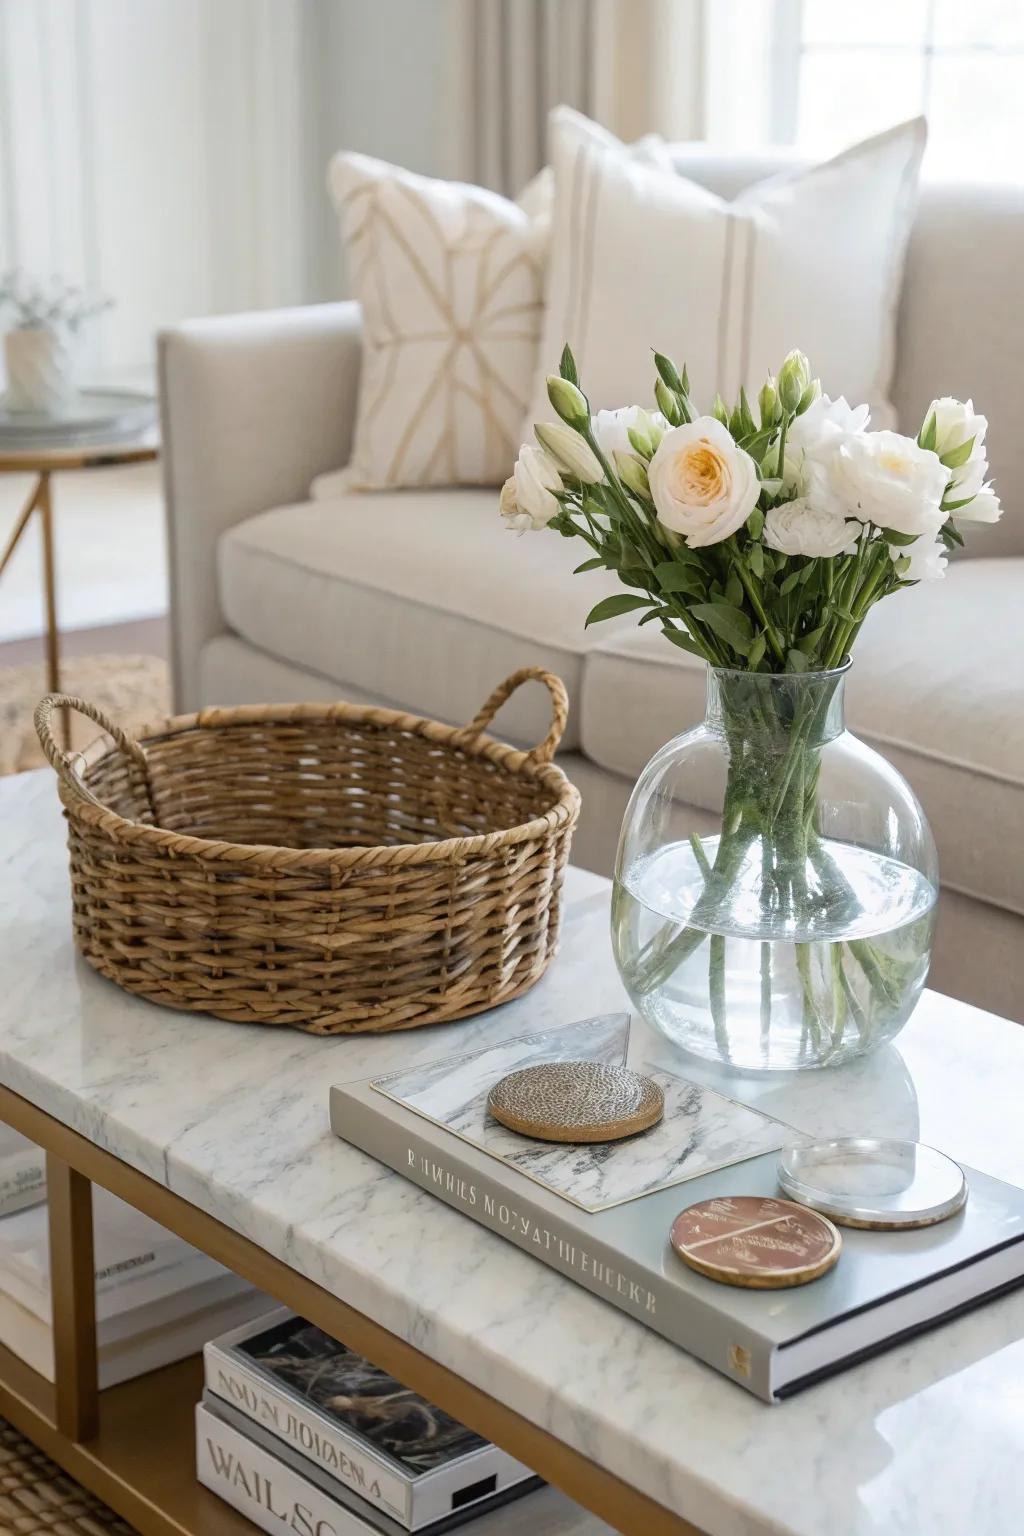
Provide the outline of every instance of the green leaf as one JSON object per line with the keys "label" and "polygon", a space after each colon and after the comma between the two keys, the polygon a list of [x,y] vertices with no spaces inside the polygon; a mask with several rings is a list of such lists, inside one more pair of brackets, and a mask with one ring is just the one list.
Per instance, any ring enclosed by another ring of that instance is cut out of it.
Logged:
{"label": "green leaf", "polygon": [[825,630],[825,626],[821,626],[801,638],[796,648],[806,655],[810,656],[814,652]]}
{"label": "green leaf", "polygon": [[764,572],[764,555],[763,546],[759,543],[753,543],[746,552],[747,562],[754,575],[759,579],[763,578]]}
{"label": "green leaf", "polygon": [[646,624],[658,619],[662,620],[671,615],[671,610],[659,607],[652,607],[638,622],[638,627],[642,627]]}
{"label": "green leaf", "polygon": [[563,348],[560,360],[559,369],[560,376],[575,386],[579,387],[579,378],[576,363],[571,349],[567,342]]}
{"label": "green leaf", "polygon": [[603,567],[605,562],[599,555],[585,561],[574,569],[573,574],[579,574]]}
{"label": "green leaf", "polygon": [[695,605],[692,610],[695,617],[706,624],[720,638],[724,640],[741,655],[746,655],[754,633],[749,619],[743,612],[727,603],[706,603]]}
{"label": "green leaf", "polygon": [[704,658],[704,653],[696,643],[691,639],[689,635],[677,629],[666,627],[662,630],[667,638],[680,648],[691,654]]}
{"label": "green leaf", "polygon": [[926,420],[919,435],[918,444],[922,449],[934,451],[937,439],[937,423],[936,414],[933,410]]}
{"label": "green leaf", "polygon": [[786,575],[781,584],[779,589],[781,595],[786,596],[794,589],[800,579],[801,574],[799,570],[795,570]]}
{"label": "green leaf", "polygon": [[953,470],[966,464],[969,459],[977,437],[973,436],[961,444],[948,450],[940,456],[940,461],[946,468]]}
{"label": "green leaf", "polygon": [[943,499],[940,509],[948,513],[953,513],[970,504],[975,499],[974,495],[960,500],[950,502]]}
{"label": "green leaf", "polygon": [[598,623],[640,608],[649,607],[650,599],[627,594],[616,594],[602,600],[593,607],[585,620],[585,627]]}
{"label": "green leaf", "polygon": [[760,539],[764,524],[764,514],[759,508],[755,507],[748,517],[746,524],[747,531],[751,539],[756,540]]}
{"label": "green leaf", "polygon": [[701,572],[690,566],[672,561],[662,563],[655,568],[653,574],[661,591],[668,593],[681,592],[702,595],[706,586]]}
{"label": "green leaf", "polygon": [[795,649],[790,649],[787,653],[787,667],[789,671],[800,673],[809,670],[809,664],[807,656],[800,651]]}
{"label": "green leaf", "polygon": [[757,667],[763,658],[767,643],[765,633],[759,633],[753,640],[747,653],[748,665],[752,668]]}
{"label": "green leaf", "polygon": [[736,608],[742,608],[744,596],[744,591],[741,580],[736,572],[731,571],[727,580],[724,593],[726,601]]}
{"label": "green leaf", "polygon": [[756,434],[758,430],[757,424],[754,419],[744,387],[742,385],[740,389],[739,406],[740,418],[744,437]]}
{"label": "green leaf", "polygon": [[911,544],[915,542],[918,536],[917,534],[910,535],[893,530],[882,528],[880,531],[884,540],[889,544],[897,546],[903,546]]}

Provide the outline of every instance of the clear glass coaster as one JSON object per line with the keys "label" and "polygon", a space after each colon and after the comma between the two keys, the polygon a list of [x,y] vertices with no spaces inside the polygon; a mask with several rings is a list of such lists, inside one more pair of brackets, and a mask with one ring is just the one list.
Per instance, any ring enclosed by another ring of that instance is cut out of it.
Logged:
{"label": "clear glass coaster", "polygon": [[779,1186],[789,1198],[826,1215],[843,1226],[880,1229],[923,1227],[945,1220],[961,1209],[967,1199],[967,1184],[960,1165],[934,1148],[912,1141],[872,1138],[846,1138],[805,1143],[784,1148],[778,1163]]}

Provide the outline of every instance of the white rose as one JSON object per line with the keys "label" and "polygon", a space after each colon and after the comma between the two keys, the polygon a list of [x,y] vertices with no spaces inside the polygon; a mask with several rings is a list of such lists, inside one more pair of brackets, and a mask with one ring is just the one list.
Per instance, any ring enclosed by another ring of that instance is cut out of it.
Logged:
{"label": "white rose", "polygon": [[815,449],[825,442],[834,441],[852,433],[866,431],[870,418],[870,407],[865,404],[852,408],[843,395],[834,400],[823,393],[816,398],[806,410],[792,421],[787,435],[787,446],[803,450]]}
{"label": "white rose", "polygon": [[916,441],[891,430],[851,434],[839,447],[829,467],[829,481],[851,514],[880,527],[913,536],[936,533],[947,517],[940,507],[947,483],[947,471],[934,452],[920,448]]}
{"label": "white rose", "polygon": [[830,557],[841,554],[855,542],[861,531],[861,525],[832,511],[813,506],[805,496],[773,508],[765,515],[764,542],[777,551],[790,556]]}
{"label": "white rose", "polygon": [[641,407],[634,405],[612,410],[599,410],[592,420],[592,429],[602,451],[609,462],[614,462],[615,452],[630,454],[635,451],[628,435],[629,428],[646,434],[652,425],[656,428],[656,435],[663,433],[668,429],[668,421],[660,411],[646,411]]}
{"label": "white rose", "polygon": [[1002,508],[998,497],[991,485],[985,484],[966,506],[958,508],[952,515],[957,522],[995,523],[1002,516]]}
{"label": "white rose", "polygon": [[504,483],[500,499],[500,510],[508,525],[512,530],[520,533],[545,527],[561,509],[554,493],[562,491],[562,483],[556,463],[542,448],[525,443],[521,448],[512,477]]}
{"label": "white rose", "polygon": [[890,555],[894,562],[904,557],[909,558],[910,565],[902,573],[902,579],[915,582],[944,579],[947,562],[947,552],[940,539],[935,536],[918,538],[909,546],[889,546]]}
{"label": "white rose", "polygon": [[715,417],[703,416],[693,422],[666,431],[648,467],[650,489],[660,522],[683,536],[691,549],[721,542],[740,528],[756,505],[761,488],[753,459],[736,444],[729,432]]}
{"label": "white rose", "polygon": [[823,394],[792,422],[788,432],[783,476],[784,484],[798,495],[808,497],[817,509],[842,516],[847,509],[831,481],[831,464],[837,451],[850,435],[865,432],[870,418],[869,406],[851,407],[842,395],[834,400]]}

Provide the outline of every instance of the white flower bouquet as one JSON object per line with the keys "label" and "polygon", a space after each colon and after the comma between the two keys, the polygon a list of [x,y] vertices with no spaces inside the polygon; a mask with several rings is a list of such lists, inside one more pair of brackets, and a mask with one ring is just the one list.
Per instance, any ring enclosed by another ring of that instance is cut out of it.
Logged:
{"label": "white flower bouquet", "polygon": [[[869,409],[823,395],[803,354],[793,351],[761,390],[754,411],[744,391],[731,409],[717,396],[708,415],[695,407],[686,371],[656,353],[655,411],[633,406],[592,415],[568,347],[547,391],[559,421],[536,425],[537,445],[525,445],[501,494],[501,513],[513,531],[548,528],[587,544],[590,555],[577,569],[615,571],[624,589],[593,607],[587,625],[630,613],[659,627],[669,643],[703,658],[716,673],[716,707],[727,752],[721,834],[690,840],[702,883],[687,921],[664,926],[637,947],[623,973],[635,999],[655,992],[709,938],[711,967],[705,974],[722,1055],[727,1055],[723,942],[716,924],[742,874],[756,865],[756,897],[771,933],[843,932],[842,915],[856,900],[822,828],[817,783],[833,693],[873,604],[909,586],[943,576],[949,549],[962,543],[964,524],[996,521],[1001,509],[987,477],[986,419],[950,397],[933,400],[917,438],[868,429]],[[856,937],[813,951],[800,940],[792,947],[802,995],[802,1028],[821,1061],[843,1041],[851,1018],[860,1047],[881,1036],[903,1007],[911,976],[891,946]],[[921,955],[911,967],[923,986]]]}

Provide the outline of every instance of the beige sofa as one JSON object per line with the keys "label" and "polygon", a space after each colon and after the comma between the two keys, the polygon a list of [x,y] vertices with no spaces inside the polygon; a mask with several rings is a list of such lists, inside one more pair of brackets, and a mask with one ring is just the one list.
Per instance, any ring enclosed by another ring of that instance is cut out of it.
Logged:
{"label": "beige sofa", "polygon": [[[574,702],[562,762],[583,793],[584,811],[573,854],[579,863],[608,873],[631,784],[654,749],[703,714],[703,665],[627,621],[584,633],[583,618],[609,578],[570,576],[579,552],[553,535],[513,539],[498,522],[496,489],[310,497],[311,482],[347,459],[359,376],[360,322],[356,305],[343,304],[190,322],[161,337],[161,384],[171,571],[176,705],[335,698],[382,701],[457,722],[469,719],[495,683],[518,666],[542,662],[564,677]],[[978,529],[944,581],[901,594],[876,609],[860,640],[848,690],[850,725],[909,777],[925,805],[939,846],[944,892],[932,982],[939,989],[1024,1020],[1024,470],[1017,449],[1024,408],[1024,331],[1018,285],[1024,265],[1024,190],[963,188],[924,190],[911,245],[900,311],[895,397],[902,423],[916,426],[932,394],[972,395],[989,416],[993,471],[1007,511],[1000,526]],[[769,157],[739,160],[685,147],[676,156],[681,170],[727,196],[777,166]],[[546,728],[544,700],[538,690],[517,695],[498,722],[504,735],[523,742],[540,739]]]}

